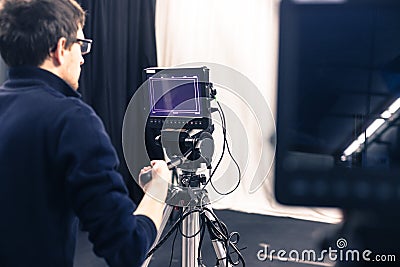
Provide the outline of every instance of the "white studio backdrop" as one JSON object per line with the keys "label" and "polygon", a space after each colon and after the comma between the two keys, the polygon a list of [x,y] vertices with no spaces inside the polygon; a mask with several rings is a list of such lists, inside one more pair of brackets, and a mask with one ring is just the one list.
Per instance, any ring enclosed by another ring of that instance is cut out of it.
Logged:
{"label": "white studio backdrop", "polygon": [[[246,77],[253,83],[272,111],[275,115],[276,100],[279,9],[279,0],[158,0],[156,8],[156,31],[158,62],[159,67],[171,67],[184,64],[200,62],[221,65],[233,69]],[[249,123],[254,119],[247,108],[230,96],[218,93],[217,97],[225,106],[235,111],[235,115],[240,119],[227,120],[227,126],[230,143],[235,143],[239,151],[232,151],[238,162],[245,166],[243,173],[243,179],[239,187],[231,194],[224,197],[212,204],[213,208],[220,209],[230,209],[245,212],[298,218],[303,219],[335,223],[341,220],[341,212],[336,209],[308,208],[282,206],[275,201],[273,190],[273,170],[268,162],[257,162],[257,157],[260,153],[260,148],[268,150],[265,154],[268,161],[273,160],[273,151],[268,137],[271,133],[260,133],[255,124]],[[249,185],[255,174],[253,170],[265,164],[265,173],[268,173],[267,178],[255,192],[250,192]],[[223,174],[221,180],[223,185],[225,179],[237,179],[237,171],[233,168],[222,168]],[[244,126],[249,133],[246,137],[242,136]],[[216,145],[223,140],[214,136]],[[265,104],[265,112],[268,113],[269,109]],[[227,155],[223,162],[229,162]],[[212,71],[210,75],[212,82]]]}

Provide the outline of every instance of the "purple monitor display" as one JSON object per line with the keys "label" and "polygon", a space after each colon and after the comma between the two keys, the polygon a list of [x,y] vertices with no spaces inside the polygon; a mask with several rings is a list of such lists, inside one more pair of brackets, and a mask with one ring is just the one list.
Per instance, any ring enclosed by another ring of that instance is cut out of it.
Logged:
{"label": "purple monitor display", "polygon": [[194,76],[192,77],[178,77],[164,78],[166,77],[149,78],[149,87],[151,112],[149,116],[166,117],[201,117],[201,110],[199,86],[199,81],[198,77]]}
{"label": "purple monitor display", "polygon": [[151,128],[162,129],[163,127],[177,129],[207,129],[211,124],[211,112],[210,101],[214,98],[211,94],[213,84],[209,82],[209,70],[206,66],[196,67],[160,68],[156,67],[152,68],[148,68],[144,70],[144,77],[146,81],[146,92],[144,96],[144,103],[148,104],[145,110],[148,115],[147,122],[147,126]]}

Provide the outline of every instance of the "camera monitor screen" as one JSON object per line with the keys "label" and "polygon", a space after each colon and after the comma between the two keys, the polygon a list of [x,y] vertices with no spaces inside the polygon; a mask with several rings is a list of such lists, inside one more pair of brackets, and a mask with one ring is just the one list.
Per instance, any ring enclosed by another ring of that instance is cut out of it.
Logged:
{"label": "camera monitor screen", "polygon": [[148,86],[148,92],[149,114],[148,125],[157,128],[165,127],[172,128],[199,129],[205,129],[209,126],[211,114],[210,113],[210,97],[208,75],[209,70],[204,66],[199,68],[171,68],[167,69],[151,68],[145,69]]}
{"label": "camera monitor screen", "polygon": [[198,77],[194,76],[194,77],[161,78],[156,78],[150,77],[149,80],[150,103],[151,109],[151,116],[171,116],[194,117],[199,117],[201,113],[199,85]]}
{"label": "camera monitor screen", "polygon": [[349,208],[387,208],[391,206],[400,207],[400,99],[400,0],[373,0],[322,1],[282,0],[280,11],[279,63],[278,72],[277,145],[275,193],[278,202],[291,205],[344,207]]}

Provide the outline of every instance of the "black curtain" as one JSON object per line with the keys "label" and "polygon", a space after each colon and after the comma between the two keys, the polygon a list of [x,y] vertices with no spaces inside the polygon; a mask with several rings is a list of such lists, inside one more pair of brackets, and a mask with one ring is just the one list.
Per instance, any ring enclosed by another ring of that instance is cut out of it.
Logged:
{"label": "black curtain", "polygon": [[83,65],[79,89],[85,101],[92,106],[102,119],[120,158],[120,171],[124,178],[130,193],[131,198],[137,203],[141,200],[143,193],[133,180],[129,172],[124,159],[122,149],[122,124],[125,111],[131,97],[142,82],[142,72],[145,67],[157,66],[155,35],[155,0],[80,0],[81,5],[87,12],[87,18],[84,30],[86,38],[93,39],[92,52],[85,56],[85,64]]}

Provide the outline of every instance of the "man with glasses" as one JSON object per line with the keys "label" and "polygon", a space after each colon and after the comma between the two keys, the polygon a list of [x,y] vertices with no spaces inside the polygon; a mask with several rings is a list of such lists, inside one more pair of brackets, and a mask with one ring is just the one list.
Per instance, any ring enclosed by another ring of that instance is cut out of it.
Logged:
{"label": "man with glasses", "polygon": [[[76,92],[84,55],[90,52],[92,41],[84,37],[83,29],[86,14],[74,0],[0,0],[0,53],[9,68],[9,78],[0,88],[0,234],[0,266],[73,266],[73,261],[78,217],[84,230],[88,232],[96,254],[104,258],[110,266],[140,266],[147,251],[155,238],[156,230],[160,225],[164,204],[145,195],[141,203],[136,207],[129,198],[122,178],[116,170],[118,162],[115,152],[100,120],[93,110],[80,100],[80,95]],[[157,161],[153,165],[153,179],[145,188],[160,197],[166,197],[169,172],[164,161]]]}

